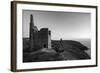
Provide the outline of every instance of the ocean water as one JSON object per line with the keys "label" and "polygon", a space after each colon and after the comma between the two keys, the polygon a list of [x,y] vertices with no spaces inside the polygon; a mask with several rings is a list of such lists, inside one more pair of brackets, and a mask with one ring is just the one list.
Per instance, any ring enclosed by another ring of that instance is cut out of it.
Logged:
{"label": "ocean water", "polygon": [[89,48],[91,48],[91,40],[89,39],[77,39],[74,41],[78,41],[82,44]]}
{"label": "ocean water", "polygon": [[88,47],[88,50],[85,50],[86,53],[90,56],[91,56],[91,39],[75,39],[75,41],[78,41],[85,46]]}

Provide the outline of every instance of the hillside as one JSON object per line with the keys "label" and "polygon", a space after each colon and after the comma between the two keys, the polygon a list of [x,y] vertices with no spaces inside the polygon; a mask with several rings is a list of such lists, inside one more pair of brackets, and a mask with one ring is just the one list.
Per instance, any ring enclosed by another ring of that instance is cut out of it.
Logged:
{"label": "hillside", "polygon": [[62,42],[58,40],[59,41],[55,40],[52,40],[52,48],[56,48],[54,47],[58,45],[58,47],[61,47],[58,49],[63,49],[64,51],[64,52],[60,54],[64,55],[64,58],[65,56],[68,60],[75,59],[90,59],[89,55],[84,51],[89,49],[88,48],[79,42],[78,41],[68,40],[63,40]]}
{"label": "hillside", "polygon": [[40,50],[33,52],[31,52],[27,49],[31,48],[29,46],[29,39],[28,38],[24,38],[23,43],[23,62],[34,62],[49,61],[55,61],[70,60],[77,60],[86,59],[90,59],[90,56],[84,51],[87,50],[88,50],[88,48],[79,42],[78,41],[68,40],[62,40],[64,41],[56,40],[52,40],[52,49],[50,49],[44,48],[46,49],[43,48]]}

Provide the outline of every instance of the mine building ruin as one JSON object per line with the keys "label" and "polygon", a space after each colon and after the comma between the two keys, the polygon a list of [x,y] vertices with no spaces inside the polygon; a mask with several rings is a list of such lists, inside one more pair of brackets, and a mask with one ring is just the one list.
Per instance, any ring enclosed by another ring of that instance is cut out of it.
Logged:
{"label": "mine building ruin", "polygon": [[30,33],[29,37],[30,47],[30,51],[35,51],[39,50],[43,48],[51,49],[51,31],[47,28],[41,28],[39,31],[37,27],[37,26],[34,25],[34,21],[32,13],[30,16],[30,29],[29,33]]}

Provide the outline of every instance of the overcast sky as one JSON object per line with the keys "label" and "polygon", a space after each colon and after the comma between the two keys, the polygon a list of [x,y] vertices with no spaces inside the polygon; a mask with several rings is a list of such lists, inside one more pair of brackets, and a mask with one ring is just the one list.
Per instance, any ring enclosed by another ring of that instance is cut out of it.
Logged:
{"label": "overcast sky", "polygon": [[22,29],[23,33],[23,37],[29,37],[29,29],[30,23],[29,25],[30,21],[30,15],[33,14],[34,21],[35,27],[36,25],[39,30],[42,28],[49,28],[50,31],[51,29],[51,38],[54,40],[59,40],[61,38],[65,40],[77,39],[90,38],[91,22],[91,14],[89,13],[84,13],[68,12],[57,12],[43,11],[39,11],[27,10],[23,10],[22,23],[23,27]]}

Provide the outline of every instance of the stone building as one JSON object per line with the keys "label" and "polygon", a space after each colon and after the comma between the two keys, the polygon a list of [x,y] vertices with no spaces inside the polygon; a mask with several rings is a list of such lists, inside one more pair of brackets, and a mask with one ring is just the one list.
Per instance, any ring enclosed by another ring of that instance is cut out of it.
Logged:
{"label": "stone building", "polygon": [[30,45],[30,51],[36,51],[43,48],[51,49],[51,31],[47,28],[41,28],[39,31],[38,29],[34,24],[34,22],[33,15],[30,15],[30,35],[29,39]]}

